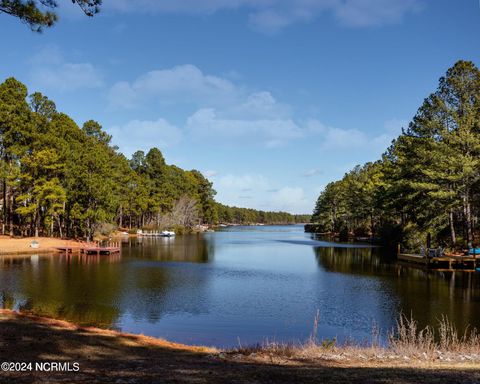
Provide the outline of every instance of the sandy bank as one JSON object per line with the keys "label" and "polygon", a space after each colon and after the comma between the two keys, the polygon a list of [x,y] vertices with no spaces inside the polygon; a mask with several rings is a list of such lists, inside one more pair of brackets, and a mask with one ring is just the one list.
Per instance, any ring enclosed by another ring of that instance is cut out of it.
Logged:
{"label": "sandy bank", "polygon": [[[12,238],[8,236],[0,236],[0,255],[5,254],[30,254],[52,252],[56,247],[73,246],[81,246],[83,243],[73,240],[66,240],[57,238],[41,237]],[[31,243],[35,240],[39,243],[39,247],[35,249],[31,248]]]}
{"label": "sandy bank", "polygon": [[0,310],[0,361],[23,362],[78,362],[80,368],[78,372],[0,372],[0,382],[41,383],[223,383],[415,383],[423,382],[434,383],[471,383],[480,381],[480,365],[471,363],[442,363],[411,361],[385,361],[351,360],[345,361],[317,358],[313,359],[270,355],[266,353],[252,353],[247,355],[237,352],[223,352],[210,348],[187,346],[149,337],[127,334],[95,328],[78,327],[72,323],[20,314],[6,310]]}

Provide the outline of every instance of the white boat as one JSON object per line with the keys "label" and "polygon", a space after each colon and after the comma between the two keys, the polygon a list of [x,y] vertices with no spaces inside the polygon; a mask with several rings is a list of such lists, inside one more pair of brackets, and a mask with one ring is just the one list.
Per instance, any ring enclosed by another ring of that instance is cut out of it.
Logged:
{"label": "white boat", "polygon": [[170,237],[175,236],[175,232],[171,231],[162,231],[161,234],[161,236],[166,237]]}

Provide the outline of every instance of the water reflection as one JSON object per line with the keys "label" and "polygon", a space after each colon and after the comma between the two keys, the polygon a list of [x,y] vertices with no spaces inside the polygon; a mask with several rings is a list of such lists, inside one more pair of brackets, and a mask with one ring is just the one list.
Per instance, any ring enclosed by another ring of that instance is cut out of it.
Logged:
{"label": "water reflection", "polygon": [[446,315],[460,328],[471,326],[480,327],[480,320],[478,316],[480,312],[480,274],[462,271],[437,272],[399,263],[380,248],[361,249],[331,248],[314,248],[314,253],[319,266],[325,271],[360,276],[366,276],[382,282],[382,289],[386,292],[391,291],[398,302],[392,309],[392,317],[396,316],[400,311],[406,314],[412,314],[414,318],[418,320],[421,326],[432,325],[437,323],[441,316]]}
{"label": "water reflection", "polygon": [[208,239],[200,234],[196,235],[189,235],[173,237],[157,237],[135,238],[128,239],[123,245],[122,251],[124,255],[129,256],[167,261],[191,262],[198,263],[205,263],[213,261],[214,255],[214,246],[208,240]]}
{"label": "water reflection", "polygon": [[[185,236],[174,239],[156,238],[142,239],[131,239],[123,245],[121,254],[103,255],[45,255],[0,257],[0,307],[27,311],[40,315],[66,319],[82,324],[93,324],[98,326],[118,328],[122,315],[128,312],[136,319],[146,319],[154,323],[166,313],[176,312],[189,301],[189,311],[193,313],[202,313],[202,293],[208,279],[208,273],[189,273],[188,268],[175,269],[176,263],[207,263],[212,261],[214,252],[206,239],[195,236]],[[174,262],[171,266],[166,262]]]}
{"label": "water reflection", "polygon": [[357,338],[361,340],[369,336],[374,322],[385,331],[393,327],[399,311],[414,315],[422,325],[431,324],[444,313],[460,327],[468,323],[480,327],[480,274],[459,272],[451,273],[431,272],[398,264],[389,253],[379,248],[349,244],[338,245],[312,238],[299,227],[230,228],[221,232],[171,238],[124,239],[121,255],[55,255],[0,257],[0,307],[27,310],[38,314],[67,319],[84,324],[91,324],[162,337],[181,342],[222,346],[238,345],[238,337],[244,344],[262,342],[266,338],[282,341],[303,341],[311,334],[314,314],[320,309],[319,337]]}

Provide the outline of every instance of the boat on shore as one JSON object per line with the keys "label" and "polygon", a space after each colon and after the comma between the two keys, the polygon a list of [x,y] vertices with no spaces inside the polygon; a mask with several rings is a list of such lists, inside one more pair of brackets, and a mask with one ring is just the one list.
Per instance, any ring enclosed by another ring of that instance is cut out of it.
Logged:
{"label": "boat on shore", "polygon": [[137,233],[138,236],[147,237],[173,237],[175,236],[175,232],[173,231],[163,230],[165,231],[151,231],[145,232],[147,231],[138,230]]}

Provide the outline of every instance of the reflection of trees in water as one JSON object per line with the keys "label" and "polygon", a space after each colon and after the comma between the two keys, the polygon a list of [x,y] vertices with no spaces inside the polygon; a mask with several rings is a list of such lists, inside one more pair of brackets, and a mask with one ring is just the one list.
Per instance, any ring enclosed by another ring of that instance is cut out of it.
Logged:
{"label": "reflection of trees in water", "polygon": [[435,326],[442,315],[446,315],[461,329],[468,325],[480,327],[480,274],[459,271],[451,272],[440,272],[403,265],[392,260],[379,248],[315,248],[314,252],[319,266],[330,272],[334,272],[346,274],[370,276],[376,279],[380,279],[397,297],[400,303],[398,310],[408,314],[412,313],[422,326],[429,324]]}
{"label": "reflection of trees in water", "polygon": [[15,309],[15,302],[16,302],[15,298],[10,292],[6,291],[2,291],[0,294],[0,308],[4,309],[8,309],[12,310]]}
{"label": "reflection of trees in water", "polygon": [[201,265],[195,265],[188,263],[164,263],[156,261],[133,263],[127,269],[128,280],[122,299],[122,308],[130,313],[135,320],[146,319],[151,322],[157,322],[164,314],[186,313],[193,314],[204,313],[208,311],[209,287],[211,269],[207,264]]}
{"label": "reflection of trees in water", "polygon": [[[208,298],[209,267],[207,263],[212,260],[213,254],[212,244],[202,236],[179,236],[175,239],[145,239],[139,244],[133,240],[123,246],[121,255],[91,255],[35,256],[4,258],[0,259],[0,305],[5,308],[16,308],[32,312],[39,315],[65,319],[84,324],[93,324],[110,327],[115,325],[122,313],[128,312],[137,317],[155,321],[165,313],[175,313],[181,311],[192,313],[200,313],[206,311],[205,302]],[[191,263],[200,263],[197,267]]]}
{"label": "reflection of trees in water", "polygon": [[202,234],[196,235],[187,235],[170,238],[166,237],[140,238],[136,238],[130,239],[129,243],[123,247],[123,251],[124,255],[164,261],[175,261],[201,263],[207,263],[212,261],[214,256],[214,245]]}
{"label": "reflection of trees in water", "polygon": [[365,274],[370,275],[374,273],[382,273],[393,270],[392,262],[388,260],[388,255],[383,252],[381,248],[374,248],[368,247],[360,248],[342,247],[344,248],[324,247],[314,248],[316,258],[319,265],[328,271],[352,274]]}
{"label": "reflection of trees in water", "polygon": [[[112,326],[119,314],[118,308],[111,303],[118,302],[121,289],[121,279],[119,266],[111,261],[109,256],[101,256],[99,260],[86,262],[85,257],[75,256],[34,257],[22,258],[22,266],[15,275],[16,285],[9,287],[2,287],[4,291],[3,297],[12,297],[8,305],[12,308],[28,311],[40,315],[66,319],[83,324],[94,324],[104,326]],[[16,265],[19,261],[13,261],[11,266]]]}

